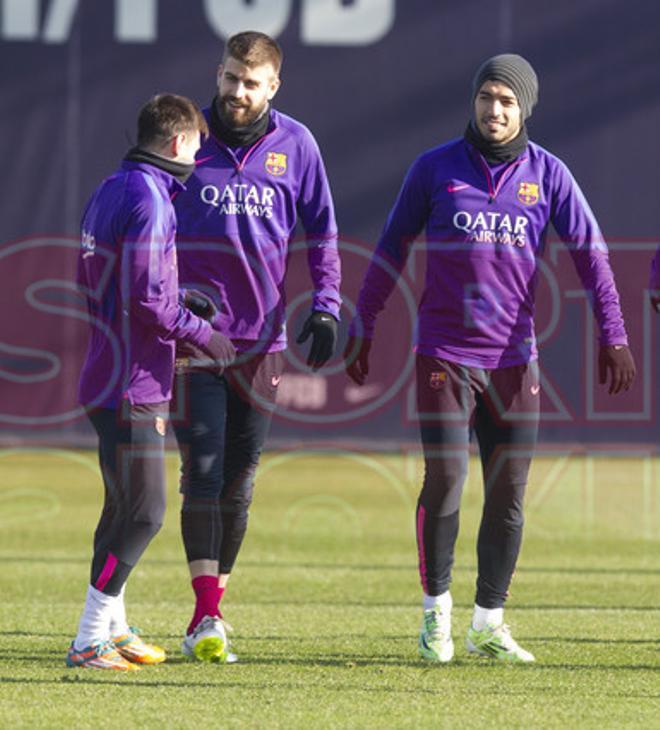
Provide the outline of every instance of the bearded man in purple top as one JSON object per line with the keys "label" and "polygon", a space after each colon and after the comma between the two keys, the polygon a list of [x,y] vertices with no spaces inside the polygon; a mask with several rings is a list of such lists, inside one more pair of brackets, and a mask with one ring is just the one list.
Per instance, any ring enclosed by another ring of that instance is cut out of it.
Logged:
{"label": "bearded man in purple top", "polygon": [[538,99],[537,77],[531,65],[519,55],[505,54],[488,59],[477,71],[472,87],[473,116],[463,137],[423,153],[410,169],[386,224],[362,286],[345,353],[348,376],[361,385],[368,375],[370,344],[378,314],[395,285],[415,238],[424,230],[427,255],[426,286],[419,306],[416,351],[417,401],[426,470],[415,517],[424,610],[418,646],[421,656],[433,662],[449,662],[453,656],[450,584],[455,542],[458,533],[460,499],[467,471],[470,432],[473,428],[479,445],[484,481],[484,505],[477,546],[478,574],[474,613],[466,640],[467,651],[506,662],[534,662],[533,654],[519,646],[503,621],[503,608],[521,544],[523,523],[523,498],[538,428],[540,387],[533,319],[537,268],[550,222],[568,247],[581,280],[589,295],[600,330],[599,372],[601,384],[609,380],[610,394],[629,389],[635,374],[606,246],[595,219],[579,187],[564,164],[528,138],[525,123]]}
{"label": "bearded man in purple top", "polygon": [[200,362],[222,367],[232,361],[236,352],[228,339],[213,329],[208,321],[216,312],[211,301],[201,293],[179,291],[175,245],[176,222],[170,195],[182,189],[194,166],[193,158],[200,145],[200,135],[209,132],[203,115],[188,98],[163,93],[150,100],[141,110],[138,121],[138,146],[129,151],[120,168],[97,188],[88,203],[82,219],[82,237],[78,263],[78,285],[86,297],[91,329],[88,349],[79,384],[79,400],[84,406],[99,438],[99,457],[105,490],[104,507],[95,532],[90,584],[77,635],[67,655],[67,666],[127,671],[165,660],[164,650],[144,642],[127,622],[124,601],[126,579],[162,523],[165,507],[164,438],[174,375],[175,340],[187,342]]}
{"label": "bearded man in purple top", "polygon": [[235,662],[237,656],[229,651],[219,605],[246,531],[256,469],[271,420],[287,342],[284,285],[289,248],[298,220],[306,235],[308,261],[313,288],[311,311],[297,341],[312,340],[307,364],[317,370],[334,352],[340,304],[339,291],[340,270],[333,202],[319,149],[307,127],[270,107],[280,85],[281,49],[268,35],[247,31],[229,38],[217,76],[217,95],[205,112],[211,133],[197,155],[196,168],[186,190],[174,199],[178,222],[177,247],[182,285],[197,288],[212,298],[219,311],[212,325],[232,340],[239,353],[236,363],[223,373],[186,367],[187,349],[182,347],[172,420],[182,456],[182,532],[196,603],[182,646],[184,655],[203,661]]}

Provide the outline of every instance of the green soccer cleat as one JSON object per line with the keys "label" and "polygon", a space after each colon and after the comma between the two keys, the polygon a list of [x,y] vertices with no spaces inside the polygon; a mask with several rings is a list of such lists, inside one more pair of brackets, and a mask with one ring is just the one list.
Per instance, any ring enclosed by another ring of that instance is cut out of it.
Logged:
{"label": "green soccer cleat", "polygon": [[451,635],[451,623],[450,616],[443,614],[437,607],[424,611],[422,625],[419,637],[418,650],[421,657],[434,662],[445,663],[450,661],[454,654],[454,646]]}
{"label": "green soccer cleat", "polygon": [[192,633],[185,637],[182,644],[182,652],[185,656],[203,662],[232,664],[238,661],[237,657],[229,649],[229,642],[226,635],[227,630],[232,630],[220,617],[205,616]]}
{"label": "green soccer cleat", "polygon": [[471,626],[468,630],[466,640],[466,647],[469,652],[493,658],[503,662],[516,663],[528,663],[536,661],[534,655],[520,647],[512,637],[508,625],[504,624],[497,627],[486,626],[483,630],[478,631]]}

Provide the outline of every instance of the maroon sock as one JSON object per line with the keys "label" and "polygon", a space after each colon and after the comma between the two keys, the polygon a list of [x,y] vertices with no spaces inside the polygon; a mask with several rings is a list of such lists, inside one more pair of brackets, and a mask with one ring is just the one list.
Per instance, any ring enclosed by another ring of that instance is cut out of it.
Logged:
{"label": "maroon sock", "polygon": [[201,620],[206,616],[220,616],[218,605],[222,593],[218,586],[218,580],[217,576],[205,575],[196,577],[192,581],[192,585],[196,598],[196,602],[193,616],[187,630],[187,634],[191,634]]}

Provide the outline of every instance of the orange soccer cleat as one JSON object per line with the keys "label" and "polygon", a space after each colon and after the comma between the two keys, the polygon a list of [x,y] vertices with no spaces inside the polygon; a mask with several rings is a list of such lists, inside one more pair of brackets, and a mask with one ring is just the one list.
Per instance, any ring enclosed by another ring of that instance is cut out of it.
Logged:
{"label": "orange soccer cleat", "polygon": [[120,655],[111,641],[101,641],[86,647],[81,651],[76,650],[73,641],[66,656],[66,666],[74,668],[108,669],[122,671],[139,671],[139,667],[133,664]]}
{"label": "orange soccer cleat", "polygon": [[163,662],[166,658],[165,651],[160,647],[144,642],[140,636],[140,631],[135,627],[129,627],[129,632],[118,636],[112,637],[112,641],[118,653],[125,659],[132,663],[149,665]]}

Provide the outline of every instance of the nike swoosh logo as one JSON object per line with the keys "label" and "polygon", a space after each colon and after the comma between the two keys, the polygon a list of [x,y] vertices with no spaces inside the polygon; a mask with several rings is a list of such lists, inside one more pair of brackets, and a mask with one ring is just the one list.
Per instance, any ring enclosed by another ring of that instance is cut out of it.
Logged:
{"label": "nike swoosh logo", "polygon": [[273,376],[271,380],[271,383],[273,387],[277,387],[279,384],[281,380],[281,376]]}
{"label": "nike swoosh logo", "polygon": [[450,193],[457,192],[459,191],[470,187],[470,185],[466,184],[459,184],[455,185],[449,184],[447,187],[447,191]]}
{"label": "nike swoosh logo", "polygon": [[376,397],[382,392],[382,386],[377,384],[372,384],[364,386],[354,386],[350,385],[345,388],[344,395],[346,402],[353,404],[358,404]]}
{"label": "nike swoosh logo", "polygon": [[533,395],[537,395],[540,391],[540,385],[530,386],[530,390]]}

